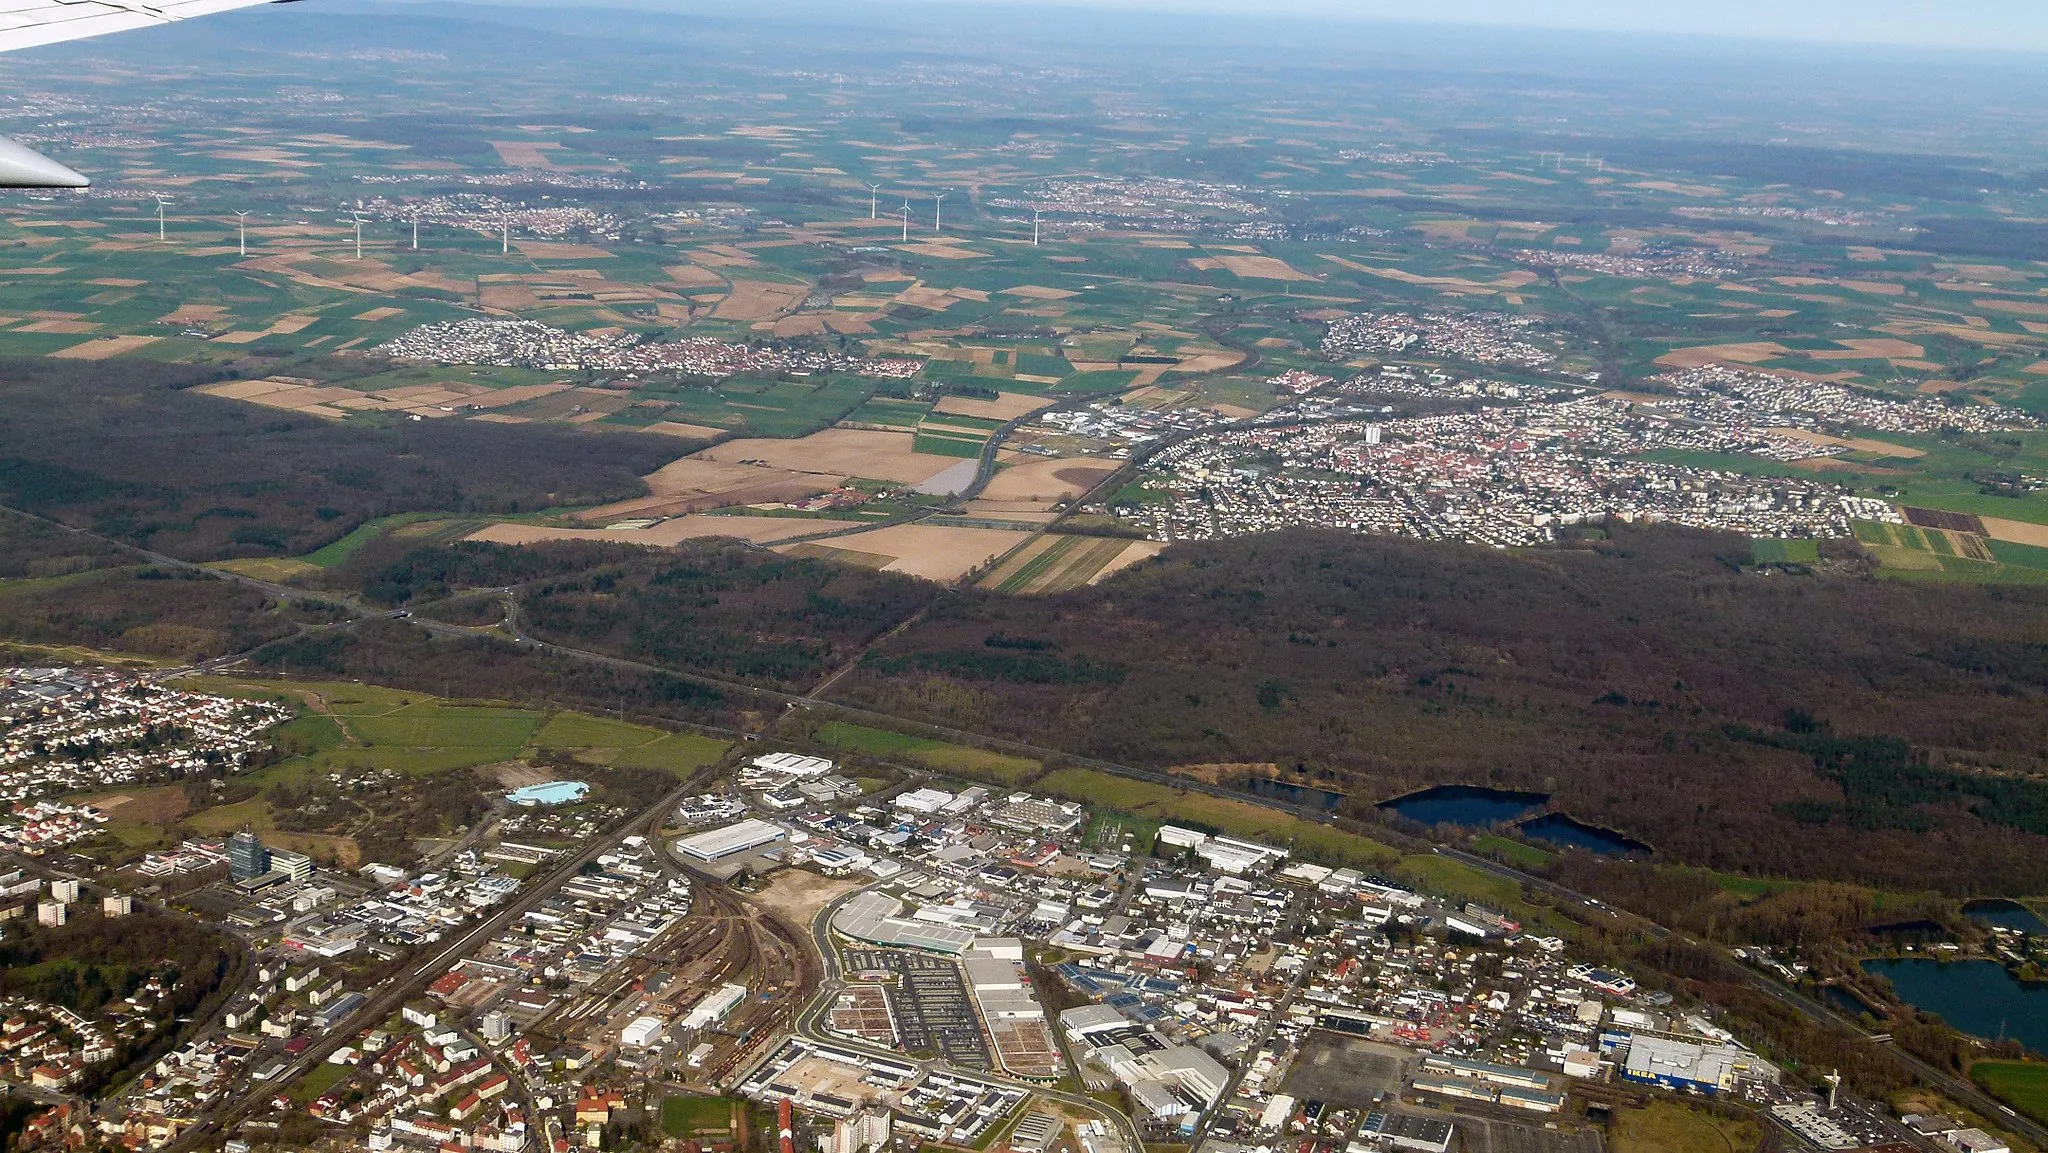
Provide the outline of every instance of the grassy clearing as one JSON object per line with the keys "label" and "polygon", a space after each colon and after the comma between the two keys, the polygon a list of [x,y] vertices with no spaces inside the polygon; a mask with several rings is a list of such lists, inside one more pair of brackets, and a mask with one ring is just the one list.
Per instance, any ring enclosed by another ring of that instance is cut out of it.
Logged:
{"label": "grassy clearing", "polygon": [[1624,1111],[1616,1116],[1611,1132],[1613,1153],[1747,1153],[1758,1145],[1760,1133],[1755,1122],[1714,1117],[1670,1101],[1657,1101],[1645,1109]]}
{"label": "grassy clearing", "polygon": [[1474,840],[1475,851],[1496,857],[1511,866],[1524,869],[1537,869],[1545,866],[1552,860],[1553,854],[1522,842],[1495,835],[1485,835]]}
{"label": "grassy clearing", "polygon": [[531,711],[482,707],[448,706],[424,701],[389,714],[354,718],[350,727],[368,746],[396,745],[411,748],[522,747],[533,738],[540,723],[539,715]]}
{"label": "grassy clearing", "polygon": [[1423,891],[1462,902],[1476,902],[1500,909],[1523,913],[1529,908],[1522,900],[1521,886],[1512,880],[1437,854],[1412,854],[1401,858],[1392,870],[1395,877]]}
{"label": "grassy clearing", "polygon": [[268,803],[260,798],[253,798],[235,804],[220,806],[192,814],[185,821],[194,831],[203,836],[225,836],[246,827],[259,832],[267,832],[275,828]]}
{"label": "grassy clearing", "polygon": [[1028,782],[1044,768],[1039,761],[877,729],[831,721],[820,727],[816,735],[817,741],[835,748],[874,756],[909,760],[938,771],[1014,787]]}
{"label": "grassy clearing", "polygon": [[648,744],[622,750],[611,763],[619,767],[660,769],[681,776],[687,776],[717,761],[730,747],[731,743],[692,733],[677,733]]}
{"label": "grassy clearing", "polygon": [[[543,750],[574,750],[578,758],[592,763],[664,770],[683,777],[719,760],[730,744],[693,733],[676,733],[575,713],[552,714],[504,706],[458,704],[415,693],[352,682],[242,682],[224,678],[187,678],[184,687],[236,696],[291,701],[308,711],[278,729],[279,741],[299,754],[248,775],[245,781],[261,789],[300,785],[342,769],[371,769],[425,777],[529,758]],[[203,811],[186,818],[202,834],[223,835],[247,825],[268,832],[275,825],[268,800],[262,797]],[[302,846],[350,860],[358,851],[352,841],[304,835]],[[122,842],[138,848],[154,847],[148,822],[131,822],[143,826],[134,831],[109,830]]]}
{"label": "grassy clearing", "polygon": [[353,1071],[349,1066],[323,1062],[308,1071],[293,1084],[289,1094],[293,1100],[303,1104],[311,1102],[339,1083]]}
{"label": "grassy clearing", "polygon": [[1368,838],[1245,802],[1119,777],[1088,769],[1063,769],[1039,779],[1036,788],[1054,795],[1160,822],[1185,822],[1216,829],[1228,834],[1289,846],[1297,855],[1328,864],[1382,869],[1400,859],[1394,850]]}
{"label": "grassy clearing", "polygon": [[660,1110],[661,1127],[669,1136],[681,1139],[708,1133],[725,1133],[731,1130],[733,1122],[733,1100],[725,1097],[670,1096],[662,1100]]}
{"label": "grassy clearing", "polygon": [[2018,1061],[1979,1061],[1970,1066],[1971,1079],[2016,1110],[2038,1121],[2048,1122],[2048,1064]]}
{"label": "grassy clearing", "polygon": [[423,513],[405,513],[368,521],[337,540],[297,560],[323,570],[339,566],[382,533],[421,520],[427,519],[433,514]]}
{"label": "grassy clearing", "polygon": [[550,718],[533,737],[532,744],[541,749],[568,748],[631,748],[652,743],[668,735],[659,730],[623,722],[573,713],[561,713]]}
{"label": "grassy clearing", "polygon": [[208,567],[260,580],[282,583],[290,583],[322,571],[319,567],[294,558],[241,558],[210,563]]}
{"label": "grassy clearing", "polygon": [[1800,539],[1754,538],[1751,542],[1752,561],[1758,565],[1784,564],[1817,564],[1820,559],[1818,541]]}

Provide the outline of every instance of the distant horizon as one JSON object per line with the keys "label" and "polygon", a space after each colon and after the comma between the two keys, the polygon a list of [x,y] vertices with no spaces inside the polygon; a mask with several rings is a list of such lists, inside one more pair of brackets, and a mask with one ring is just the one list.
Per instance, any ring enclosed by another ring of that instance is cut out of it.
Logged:
{"label": "distant horizon", "polygon": [[[1036,8],[1051,16],[1057,13],[1300,19],[1513,31],[1575,32],[1745,40],[1797,44],[2048,53],[2048,6],[2028,0],[1966,0],[1964,7],[1925,0],[1718,0],[1711,10],[1625,0],[1438,0],[1422,12],[1408,0],[949,0],[945,7]],[[573,6],[713,11],[728,6],[718,2],[665,3],[661,0],[569,0]],[[805,0],[769,0],[747,8],[752,15],[767,15],[779,7],[809,7]],[[868,10],[929,5],[937,0],[881,0]],[[523,6],[560,6],[560,0],[472,0]]]}
{"label": "distant horizon", "polygon": [[[1410,0],[1035,0],[1047,7],[1220,15],[1310,17],[1357,21],[1619,33],[1641,33],[1852,45],[2048,52],[2048,7],[2033,0],[1799,0],[1717,0],[1712,6],[1617,0],[1436,0],[1422,13]],[[979,4],[1014,4],[1017,0],[968,0]]]}

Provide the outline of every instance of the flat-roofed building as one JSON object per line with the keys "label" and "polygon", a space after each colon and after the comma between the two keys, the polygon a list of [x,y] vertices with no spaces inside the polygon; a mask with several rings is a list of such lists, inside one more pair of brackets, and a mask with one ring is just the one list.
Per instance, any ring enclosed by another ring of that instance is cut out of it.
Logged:
{"label": "flat-roofed building", "polygon": [[786,839],[788,832],[782,826],[759,819],[749,819],[735,824],[684,837],[675,842],[676,848],[690,858],[708,864],[743,853],[760,849]]}
{"label": "flat-roofed building", "polygon": [[869,891],[858,893],[833,914],[832,928],[844,937],[871,944],[916,949],[953,956],[966,952],[978,936],[977,929],[901,916],[902,903],[887,894]]}
{"label": "flat-roofed building", "polygon": [[1008,1140],[1008,1146],[1012,1153],[1046,1153],[1060,1138],[1065,1128],[1064,1123],[1057,1117],[1041,1111],[1034,1110],[1026,1115],[1013,1129]]}
{"label": "flat-roofed building", "polygon": [[832,772],[836,765],[828,759],[791,753],[770,753],[752,759],[752,765],[758,768],[799,778],[821,777]]}

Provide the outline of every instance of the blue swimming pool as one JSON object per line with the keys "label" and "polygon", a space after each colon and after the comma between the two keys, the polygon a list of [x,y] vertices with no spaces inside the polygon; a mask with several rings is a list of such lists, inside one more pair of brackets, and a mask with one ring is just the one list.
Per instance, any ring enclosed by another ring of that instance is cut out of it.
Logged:
{"label": "blue swimming pool", "polygon": [[580,781],[555,781],[526,786],[508,793],[505,798],[514,805],[529,806],[550,806],[580,801],[589,791],[589,785]]}

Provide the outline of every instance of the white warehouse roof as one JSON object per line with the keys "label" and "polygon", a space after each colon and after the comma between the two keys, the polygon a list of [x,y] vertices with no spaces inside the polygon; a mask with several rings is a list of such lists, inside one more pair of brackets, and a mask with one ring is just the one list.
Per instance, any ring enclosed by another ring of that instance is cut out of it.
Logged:
{"label": "white warehouse roof", "polygon": [[781,826],[759,819],[749,819],[735,824],[681,838],[676,842],[677,848],[693,858],[707,862],[714,862],[728,856],[770,844],[787,837],[787,831]]}

